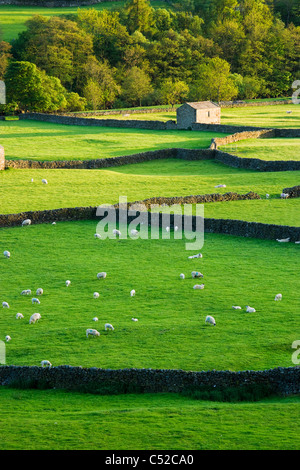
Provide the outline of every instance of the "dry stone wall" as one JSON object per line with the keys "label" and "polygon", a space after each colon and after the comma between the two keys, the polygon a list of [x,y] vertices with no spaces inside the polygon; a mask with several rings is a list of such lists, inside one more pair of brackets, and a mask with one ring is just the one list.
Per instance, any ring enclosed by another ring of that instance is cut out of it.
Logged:
{"label": "dry stone wall", "polygon": [[38,388],[51,388],[73,390],[83,387],[102,390],[106,388],[128,390],[138,390],[143,393],[156,393],[160,392],[179,393],[190,389],[194,390],[203,387],[214,390],[221,390],[228,387],[241,388],[253,385],[266,387],[275,395],[285,396],[300,393],[300,367],[278,368],[260,371],[247,370],[238,372],[217,370],[203,371],[189,371],[170,369],[102,369],[94,367],[90,368],[76,367],[65,365],[49,368],[44,368],[36,366],[0,366],[0,386],[12,386],[16,383],[29,384]]}

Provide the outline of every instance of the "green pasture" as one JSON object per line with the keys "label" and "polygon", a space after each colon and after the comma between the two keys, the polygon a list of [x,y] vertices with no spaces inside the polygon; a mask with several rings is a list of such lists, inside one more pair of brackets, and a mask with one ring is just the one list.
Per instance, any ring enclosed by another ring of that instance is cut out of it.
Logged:
{"label": "green pasture", "polygon": [[[55,366],[65,364],[75,366],[109,368],[147,368],[197,370],[258,370],[282,366],[292,366],[292,344],[297,338],[300,306],[298,294],[300,286],[296,259],[299,254],[299,245],[213,234],[205,234],[202,249],[200,238],[176,239],[165,231],[157,240],[148,235],[148,239],[95,239],[96,221],[67,222],[1,229],[0,253],[8,249],[12,256],[7,260],[2,254],[0,260],[0,301],[9,303],[10,309],[1,308],[0,325],[0,340],[9,335],[12,339],[6,346],[6,364],[11,365],[38,365],[46,358]],[[44,289],[40,305],[32,304],[31,300],[39,286]],[[43,316],[38,323],[29,325],[29,317],[37,311]],[[97,328],[101,336],[86,338],[86,328]],[[205,276],[200,282],[191,277],[192,270],[201,271]],[[215,316],[216,327],[205,324],[206,315]],[[200,252],[204,255],[202,259],[188,259],[189,255]],[[115,331],[104,332],[105,322],[113,324]],[[107,271],[107,279],[97,280],[97,272]],[[245,305],[254,306],[256,313],[245,313]],[[204,282],[204,290],[194,290],[193,285]],[[283,300],[275,303],[274,296],[282,292]],[[20,295],[24,289],[31,289],[32,296]],[[15,318],[18,311],[25,316],[20,321]],[[231,305],[241,305],[241,311],[233,310]],[[93,298],[94,291],[101,293],[98,299]],[[136,291],[135,297],[129,296],[132,289]],[[71,281],[69,288],[64,284],[67,279]],[[186,244],[187,240],[192,245],[188,251]],[[186,278],[181,280],[179,274],[184,273]],[[92,320],[98,316],[98,323]]]}
{"label": "green pasture", "polygon": [[55,390],[17,390],[1,388],[0,393],[1,433],[0,450],[7,450],[87,450],[188,450],[299,450],[299,434],[295,431],[299,424],[299,397],[293,397],[263,400],[257,403],[226,403],[198,401],[175,394],[159,394],[104,396],[86,395]]}
{"label": "green pasture", "polygon": [[[232,168],[211,160],[193,161],[171,159],[169,160],[158,160],[107,169],[87,170],[53,169],[49,170],[37,169],[10,169],[0,172],[0,185],[1,191],[0,214],[15,213],[31,210],[57,209],[63,207],[94,206],[102,204],[113,204],[119,202],[119,196],[126,196],[129,202],[160,196],[168,197],[231,192],[245,194],[251,191],[257,192],[261,196],[260,200],[205,203],[205,217],[229,218],[260,222],[299,226],[299,199],[281,200],[280,196],[282,189],[296,185],[299,181],[299,172],[258,172]],[[226,184],[226,188],[214,188],[219,184]],[[42,184],[42,178],[47,178],[48,185]],[[270,199],[266,200],[266,193],[270,194]]]}
{"label": "green pasture", "polygon": [[250,139],[242,140],[238,142],[219,147],[220,149],[241,157],[248,158],[258,158],[264,160],[270,160],[274,161],[279,160],[300,160],[300,138],[269,138],[267,139]]}
{"label": "green pasture", "polygon": [[223,137],[222,133],[166,130],[160,130],[126,129],[91,126],[62,125],[35,121],[24,121],[0,121],[0,143],[4,146],[6,159],[53,160],[83,160],[113,157],[127,155],[154,150],[170,148],[208,148],[213,137]]}
{"label": "green pasture", "polygon": [[[267,105],[226,108],[222,108],[221,113],[221,124],[242,126],[247,126],[271,128],[300,128],[300,106],[292,104],[283,104],[281,105]],[[108,119],[106,118],[126,120],[132,119],[151,120],[162,120],[160,121],[176,120],[176,112],[170,112],[164,111],[151,114],[149,113],[138,113],[127,115],[126,110],[122,115],[97,116],[89,116],[92,117],[96,117],[100,119]],[[287,111],[292,111],[291,113],[287,113]]]}
{"label": "green pasture", "polygon": [[[76,15],[78,10],[77,6],[53,8],[49,7],[18,6],[8,5],[0,5],[0,26],[4,41],[9,41],[9,42],[18,37],[18,34],[26,29],[25,22],[35,15],[40,15],[48,17],[52,16],[69,15]],[[80,9],[88,9],[92,8],[98,10],[102,10],[104,9],[111,10],[120,8],[124,6],[125,1],[110,1],[93,5],[80,7]],[[151,1],[151,5],[155,8],[165,7],[165,3],[163,1],[156,0]]]}

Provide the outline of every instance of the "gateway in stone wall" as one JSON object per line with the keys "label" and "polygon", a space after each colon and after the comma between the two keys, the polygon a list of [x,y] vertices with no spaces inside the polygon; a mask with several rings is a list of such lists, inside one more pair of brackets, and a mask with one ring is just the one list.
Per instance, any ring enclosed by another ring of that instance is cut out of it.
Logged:
{"label": "gateway in stone wall", "polygon": [[177,109],[177,129],[186,129],[191,128],[193,124],[197,123],[206,124],[220,124],[221,120],[221,107],[214,103],[210,101],[203,101],[199,102],[187,102],[185,103]]}

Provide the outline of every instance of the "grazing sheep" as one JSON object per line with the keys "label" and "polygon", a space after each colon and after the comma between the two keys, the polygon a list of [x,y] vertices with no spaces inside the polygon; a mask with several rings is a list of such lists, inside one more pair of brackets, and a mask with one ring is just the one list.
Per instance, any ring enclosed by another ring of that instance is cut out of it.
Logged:
{"label": "grazing sheep", "polygon": [[55,220],[53,223],[52,221],[52,225],[56,225],[56,224]]}
{"label": "grazing sheep", "polygon": [[29,324],[33,324],[37,322],[38,322],[39,319],[41,319],[41,315],[39,313],[35,313],[31,315],[29,322]]}
{"label": "grazing sheep", "polygon": [[176,226],[174,228],[175,232],[177,232],[179,228],[180,227]]}
{"label": "grazing sheep", "polygon": [[236,309],[241,309],[241,307],[239,306],[232,306],[232,308],[238,310]]}
{"label": "grazing sheep", "polygon": [[267,192],[266,197],[267,200],[269,198],[269,194]]}
{"label": "grazing sheep", "polygon": [[188,258],[190,259],[197,258],[201,258],[204,256],[200,253],[197,253],[199,254],[189,256]]}
{"label": "grazing sheep", "polygon": [[52,363],[51,365],[50,361],[46,360],[42,360],[41,362],[41,366],[43,367],[47,367],[51,368],[52,367]]}
{"label": "grazing sheep", "polygon": [[253,307],[247,306],[246,307],[246,312],[251,313],[255,313],[256,311]]}
{"label": "grazing sheep", "polygon": [[201,285],[197,284],[193,286],[193,289],[204,289],[204,284],[199,284]]}
{"label": "grazing sheep", "polygon": [[226,185],[224,184],[218,184],[220,185],[216,185],[215,188],[226,188]]}
{"label": "grazing sheep", "polygon": [[295,244],[300,244],[300,241],[295,241]]}
{"label": "grazing sheep", "polygon": [[31,295],[31,293],[32,293],[30,289],[26,289],[28,290],[23,290],[21,293],[21,295]]}
{"label": "grazing sheep", "polygon": [[48,181],[46,179],[42,179],[42,183],[44,184],[48,184]]}
{"label": "grazing sheep", "polygon": [[131,320],[135,322],[139,321],[138,320],[137,318],[132,318]]}
{"label": "grazing sheep", "polygon": [[117,236],[121,236],[121,231],[116,229],[114,229],[113,232],[113,234]]}
{"label": "grazing sheep", "polygon": [[113,332],[114,328],[111,324],[107,323],[105,325],[105,331],[108,330],[112,330]]}
{"label": "grazing sheep", "polygon": [[93,295],[94,298],[99,298],[99,294],[100,295],[98,292],[94,292]]}
{"label": "grazing sheep", "polygon": [[43,293],[43,289],[42,288],[38,288],[36,292],[36,295],[42,295]]}
{"label": "grazing sheep", "polygon": [[134,295],[135,297],[135,292],[136,294],[135,290],[131,290],[130,294],[132,298]]}
{"label": "grazing sheep", "polygon": [[87,329],[86,331],[86,335],[87,339],[90,335],[93,336],[100,336],[100,334],[97,330],[93,329]]}
{"label": "grazing sheep", "polygon": [[195,271],[191,271],[193,272],[191,273],[193,278],[203,278],[203,274],[199,272]]}
{"label": "grazing sheep", "polygon": [[36,303],[39,304],[40,304],[40,300],[36,298],[32,298],[32,304]]}
{"label": "grazing sheep", "polygon": [[6,342],[9,342],[11,339],[12,338],[8,335],[7,334],[5,338]]}
{"label": "grazing sheep", "polygon": [[70,282],[72,281],[68,280],[66,281],[65,282],[65,283],[67,287],[72,283]]}
{"label": "grazing sheep", "polygon": [[107,274],[106,272],[101,272],[97,274],[97,278],[99,279],[104,278],[102,279],[106,278]]}
{"label": "grazing sheep", "polygon": [[180,277],[181,279],[185,279],[185,275],[182,273],[181,272]]}
{"label": "grazing sheep", "polygon": [[282,294],[278,294],[276,295],[274,300],[277,301],[282,300]]}
{"label": "grazing sheep", "polygon": [[98,319],[99,318],[95,317],[94,316],[93,321],[98,321]]}
{"label": "grazing sheep", "polygon": [[97,233],[95,233],[94,236],[95,238],[100,239],[101,237],[101,235]]}
{"label": "grazing sheep", "polygon": [[26,219],[22,222],[22,226],[24,226],[31,225],[31,219]]}
{"label": "grazing sheep", "polygon": [[31,182],[35,181],[33,180],[35,179],[31,178]]}
{"label": "grazing sheep", "polygon": [[24,318],[24,317],[22,313],[17,313],[16,315],[16,319],[20,319]]}
{"label": "grazing sheep", "polygon": [[292,112],[293,111],[289,110],[285,112],[288,114],[291,114]]}
{"label": "grazing sheep", "polygon": [[290,241],[290,237],[283,239],[277,239],[275,240],[281,243],[288,242]]}
{"label": "grazing sheep", "polygon": [[208,323],[214,325],[212,326],[216,326],[216,322],[214,318],[215,317],[213,317],[209,315],[207,317],[206,315],[205,323]]}
{"label": "grazing sheep", "polygon": [[170,231],[170,227],[168,225],[166,228],[167,233],[168,232]]}
{"label": "grazing sheep", "polygon": [[287,199],[289,196],[289,194],[287,193],[281,193],[280,198],[285,199]]}
{"label": "grazing sheep", "polygon": [[4,301],[5,302],[2,302],[3,309],[4,308],[9,308],[9,304],[8,303]]}
{"label": "grazing sheep", "polygon": [[140,235],[139,234],[138,230],[134,229],[131,230],[131,235],[134,236]]}
{"label": "grazing sheep", "polygon": [[11,256],[9,251],[5,250],[3,253],[4,257],[9,258],[11,257],[9,256]]}

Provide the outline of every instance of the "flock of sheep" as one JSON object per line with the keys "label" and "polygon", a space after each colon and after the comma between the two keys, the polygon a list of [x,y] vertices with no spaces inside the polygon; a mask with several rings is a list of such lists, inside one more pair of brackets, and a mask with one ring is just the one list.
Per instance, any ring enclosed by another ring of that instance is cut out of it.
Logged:
{"label": "flock of sheep", "polygon": [[[100,332],[93,328],[88,328],[86,331],[86,337],[93,336],[95,337],[100,336]],[[33,313],[29,320],[29,324],[33,324],[37,322],[41,319],[40,313]],[[216,326],[216,321],[214,317],[208,314],[205,319],[205,323]],[[204,276],[200,271],[192,271],[191,275],[193,279],[202,279]],[[52,364],[47,360],[41,360],[41,367],[52,367]],[[100,271],[97,275],[97,279],[105,279],[108,273]],[[105,323],[104,327],[105,331],[109,330],[114,331],[113,325],[109,323]],[[256,312],[255,308],[246,305],[246,313],[252,313]],[[189,256],[188,259],[195,259],[204,257],[201,253]],[[204,289],[204,283],[200,284],[195,284],[192,289]],[[31,297],[32,304],[40,304],[40,300],[36,297]],[[21,295],[32,295],[31,289],[21,291]],[[22,226],[31,225],[31,219],[27,219],[22,222]],[[41,296],[44,292],[42,288],[38,288],[36,291],[36,296]],[[114,229],[113,234],[117,237],[121,236],[120,230]],[[19,320],[24,318],[23,313],[17,313],[15,318]],[[4,257],[10,258],[11,254],[7,249],[3,253]],[[3,300],[2,307],[5,308],[10,308],[9,303]],[[277,301],[282,300],[282,294],[277,294],[274,300]],[[131,230],[131,234],[135,237],[139,233],[137,230]],[[94,299],[99,298],[99,293],[94,291],[93,295]],[[285,239],[277,239],[278,242],[288,242],[290,238]],[[71,281],[66,279],[65,283],[66,287],[70,287]],[[11,341],[11,336],[6,335],[5,340],[7,342]],[[186,275],[182,272],[180,275],[180,279],[184,280]],[[130,293],[131,297],[135,296],[135,290],[133,289]],[[242,308],[239,306],[232,306],[233,309],[238,310]],[[100,234],[95,233],[95,238],[101,238]],[[98,318],[94,316],[93,321],[98,321]],[[174,231],[178,230],[178,226],[174,226]],[[170,227],[166,227],[166,231],[170,232]],[[132,318],[132,321],[138,321],[138,318]],[[48,184],[46,180],[42,180],[44,184]],[[294,242],[299,244],[300,242]]]}

